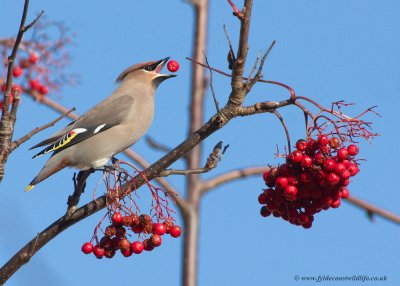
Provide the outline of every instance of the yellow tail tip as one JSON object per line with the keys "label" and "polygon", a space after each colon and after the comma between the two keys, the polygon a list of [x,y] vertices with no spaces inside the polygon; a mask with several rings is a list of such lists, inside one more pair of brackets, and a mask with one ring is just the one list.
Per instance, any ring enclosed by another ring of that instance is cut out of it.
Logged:
{"label": "yellow tail tip", "polygon": [[29,185],[24,189],[24,193],[25,192],[29,191],[33,189],[35,185]]}

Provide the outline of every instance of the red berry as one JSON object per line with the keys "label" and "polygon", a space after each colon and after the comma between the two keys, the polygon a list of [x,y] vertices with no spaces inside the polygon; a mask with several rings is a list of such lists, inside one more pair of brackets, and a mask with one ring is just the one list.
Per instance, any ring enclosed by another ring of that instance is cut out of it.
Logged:
{"label": "red berry", "polygon": [[151,243],[154,247],[157,247],[161,245],[162,241],[162,240],[161,236],[157,234],[154,234],[150,237]]}
{"label": "red berry", "polygon": [[349,171],[350,170],[346,170],[340,175],[340,179],[342,180],[346,180],[350,178],[351,174]]}
{"label": "red berry", "polygon": [[301,164],[303,168],[310,168],[312,165],[312,158],[306,155],[307,156],[303,156],[303,158]]}
{"label": "red berry", "polygon": [[340,179],[340,177],[336,174],[332,172],[331,173],[330,172],[326,178],[327,181],[329,185],[335,185],[339,183]]}
{"label": "red berry", "polygon": [[90,254],[93,250],[93,244],[91,242],[87,242],[83,244],[81,249],[83,253],[88,254]]}
{"label": "red berry", "polygon": [[325,196],[321,198],[321,203],[323,208],[327,208],[327,207],[329,208],[333,201],[332,197],[328,196]]}
{"label": "red berry", "polygon": [[303,153],[301,151],[297,150],[293,151],[289,156],[289,158],[292,163],[297,163],[295,164],[301,163],[301,162],[303,158]]}
{"label": "red berry", "polygon": [[334,149],[337,149],[339,147],[340,143],[338,138],[334,137],[333,137],[329,139],[329,146]]}
{"label": "red berry", "polygon": [[288,184],[288,179],[285,177],[278,177],[276,180],[276,187],[280,189],[284,189]]}
{"label": "red berry", "polygon": [[110,259],[110,258],[114,257],[115,253],[116,253],[115,249],[111,248],[107,248],[106,250],[105,248],[105,253],[104,255],[105,257]]}
{"label": "red berry", "polygon": [[151,244],[151,240],[150,239],[146,239],[143,241],[144,249],[144,250],[148,251],[152,251],[154,248],[155,247]]}
{"label": "red berry", "polygon": [[304,224],[310,223],[310,219],[309,215],[308,215],[305,213],[300,213],[298,216],[298,222],[303,225]]}
{"label": "red berry", "polygon": [[154,223],[153,226],[153,234],[163,235],[165,234],[167,230],[166,226],[162,223]]}
{"label": "red berry", "polygon": [[348,155],[348,152],[346,148],[342,148],[337,151],[337,155],[338,159],[342,161],[343,160],[347,159]]}
{"label": "red berry", "polygon": [[280,165],[278,169],[279,175],[279,176],[286,177],[292,174],[293,169],[289,164],[285,163],[285,164]]}
{"label": "red berry", "polygon": [[353,144],[351,145],[350,145],[347,147],[348,155],[352,156],[356,156],[359,152],[359,147]]}
{"label": "red berry", "polygon": [[132,228],[132,230],[135,234],[139,234],[139,233],[143,232],[144,229],[142,225],[140,224],[136,225],[135,224]]}
{"label": "red berry", "polygon": [[131,248],[132,252],[136,254],[140,254],[143,250],[144,249],[144,245],[143,243],[139,241],[136,241],[131,244]]}
{"label": "red berry", "polygon": [[322,153],[318,153],[314,155],[313,160],[316,164],[321,165],[323,165],[326,160],[326,158]]}
{"label": "red berry", "polygon": [[325,170],[330,172],[334,170],[336,165],[336,162],[332,159],[327,159],[324,163],[323,167]]}
{"label": "red berry", "polygon": [[167,67],[170,72],[174,72],[178,71],[179,67],[179,63],[177,61],[173,60],[172,60],[168,62]]}
{"label": "red berry", "polygon": [[31,53],[30,52],[29,57],[28,61],[32,64],[35,64],[37,61],[39,57],[36,53]]}
{"label": "red berry", "polygon": [[101,259],[105,254],[105,249],[99,245],[95,245],[93,249],[93,254],[97,257],[95,258]]}
{"label": "red berry", "polygon": [[122,226],[120,225],[116,227],[116,231],[115,235],[120,238],[121,238],[125,237],[126,231],[126,229]]}
{"label": "red berry", "polygon": [[340,193],[340,197],[345,199],[346,198],[350,197],[349,196],[349,190],[346,188],[342,188]]}
{"label": "red berry", "polygon": [[125,257],[130,257],[133,253],[131,249],[129,248],[127,249],[122,249],[120,250],[121,254]]}
{"label": "red berry", "polygon": [[47,86],[43,85],[40,85],[38,88],[38,92],[43,95],[46,95],[48,93],[48,89]]}
{"label": "red berry", "polygon": [[266,217],[270,216],[271,214],[271,210],[270,212],[266,206],[262,206],[264,207],[261,207],[260,212],[261,216]]}
{"label": "red berry", "polygon": [[344,164],[342,163],[337,163],[334,168],[334,172],[338,175],[341,175],[342,174],[347,170]]}
{"label": "red berry", "polygon": [[13,75],[14,77],[18,77],[22,75],[23,71],[23,69],[21,67],[17,66],[15,67],[14,67],[13,71]]}
{"label": "red berry", "polygon": [[298,177],[296,176],[292,176],[294,175],[288,177],[288,184],[291,185],[296,185],[300,182],[298,182]]}
{"label": "red berry", "polygon": [[120,225],[122,222],[123,217],[120,212],[115,212],[112,216],[112,218],[111,219],[113,224],[116,225]]}
{"label": "red berry", "polygon": [[29,81],[30,87],[32,90],[38,90],[40,86],[40,84],[38,80],[31,80]]}
{"label": "red berry", "polygon": [[128,239],[121,239],[119,242],[119,247],[121,250],[125,250],[130,248],[130,243]]}
{"label": "red berry", "polygon": [[171,225],[169,232],[172,237],[176,238],[180,236],[181,234],[181,228],[179,226],[175,225],[173,225],[172,227]]}
{"label": "red berry", "polygon": [[298,190],[295,186],[289,185],[287,186],[286,186],[284,190],[285,196],[289,201],[294,201],[297,197]]}
{"label": "red berry", "polygon": [[307,148],[307,141],[303,139],[301,139],[296,142],[296,146],[297,150],[301,151],[305,151]]}
{"label": "red berry", "polygon": [[263,193],[261,193],[258,197],[258,202],[261,204],[266,204],[268,201],[267,195]]}
{"label": "red berry", "polygon": [[324,135],[322,134],[318,136],[318,143],[322,146],[327,145],[329,143],[329,139],[327,135]]}
{"label": "red berry", "polygon": [[339,198],[335,200],[331,203],[331,207],[334,208],[338,208],[339,207],[341,203],[340,198]]}
{"label": "red berry", "polygon": [[348,172],[349,171],[351,176],[355,176],[359,171],[358,165],[356,164],[350,164],[348,168]]}

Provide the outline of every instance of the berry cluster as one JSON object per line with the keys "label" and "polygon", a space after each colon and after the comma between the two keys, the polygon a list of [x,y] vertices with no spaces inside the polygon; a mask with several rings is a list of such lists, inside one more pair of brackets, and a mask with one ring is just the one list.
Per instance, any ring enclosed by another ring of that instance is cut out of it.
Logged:
{"label": "berry cluster", "polygon": [[[87,242],[83,244],[81,250],[86,254],[93,253],[98,259],[105,258],[112,258],[118,249],[124,257],[130,257],[133,253],[140,254],[144,250],[151,251],[156,247],[160,246],[162,242],[162,236],[166,233],[177,239],[181,234],[181,229],[179,226],[175,225],[169,220],[164,221],[163,223],[157,222],[153,222],[150,216],[146,214],[143,214],[139,216],[132,214],[128,216],[124,216],[119,212],[115,212],[111,217],[111,224],[106,227],[103,237],[94,246],[92,242]],[[127,230],[130,230],[134,233],[139,235],[139,237],[148,235],[150,237],[143,239],[130,242],[127,237]]]}
{"label": "berry cluster", "polygon": [[[18,65],[14,67],[12,72],[14,79],[21,78],[25,73],[29,78],[30,71],[25,72],[25,70],[34,69],[39,59],[39,57],[36,53],[32,52],[27,56],[29,57],[20,60]],[[43,96],[47,94],[49,90],[47,86],[43,84],[37,79],[29,79],[29,86],[27,88],[37,92]],[[18,90],[18,93],[21,94],[23,89],[22,89],[21,85],[14,83],[11,89],[10,102],[12,102],[15,94],[15,91]],[[3,94],[6,90],[6,83],[4,82],[1,86],[1,91]],[[20,80],[24,81],[25,79]],[[1,101],[0,104],[1,106]]]}
{"label": "berry cluster", "polygon": [[314,215],[322,210],[327,210],[330,208],[338,208],[341,203],[341,199],[349,196],[348,186],[350,177],[355,176],[359,171],[358,165],[354,158],[358,154],[359,149],[356,145],[352,144],[346,147],[341,146],[339,139],[335,137],[330,138],[326,135],[319,135],[317,140],[310,138],[306,140],[302,139],[297,141],[296,146],[296,150],[286,156],[286,163],[271,169],[263,174],[263,178],[268,188],[261,193],[258,198],[259,203],[263,205],[260,212],[263,217],[267,217],[272,214],[275,217],[280,217],[292,224],[307,228],[311,227],[314,219]]}

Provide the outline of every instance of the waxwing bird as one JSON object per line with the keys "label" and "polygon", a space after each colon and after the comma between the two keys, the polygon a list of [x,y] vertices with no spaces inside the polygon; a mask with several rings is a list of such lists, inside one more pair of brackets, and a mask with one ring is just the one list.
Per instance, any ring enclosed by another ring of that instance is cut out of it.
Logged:
{"label": "waxwing bird", "polygon": [[150,126],[153,118],[154,110],[154,93],[159,84],[164,80],[176,76],[168,74],[162,74],[161,70],[169,58],[158,61],[148,62],[134,65],[128,68],[120,74],[116,80],[119,85],[112,95],[102,101],[63,129],[54,134],[47,139],[35,145],[31,149],[49,145],[45,149],[38,153],[33,158],[52,152],[51,156],[39,173],[24,190],[29,191],[37,184],[65,167],[72,167],[82,170],[104,166],[112,156],[128,148],[143,136]]}

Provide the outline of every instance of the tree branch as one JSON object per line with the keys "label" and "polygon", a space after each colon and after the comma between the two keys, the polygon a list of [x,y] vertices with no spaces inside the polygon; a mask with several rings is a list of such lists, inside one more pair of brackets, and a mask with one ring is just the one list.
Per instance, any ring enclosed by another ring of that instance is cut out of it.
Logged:
{"label": "tree branch", "polygon": [[216,168],[226,150],[229,146],[229,145],[225,146],[223,150],[222,149],[222,141],[220,141],[214,148],[210,155],[209,156],[205,165],[203,168],[200,168],[188,170],[184,170],[168,169],[164,171],[163,171],[158,175],[161,177],[165,177],[171,175],[186,175],[199,174],[208,172],[213,169]]}
{"label": "tree branch", "polygon": [[203,194],[223,184],[229,183],[239,179],[244,178],[251,176],[258,176],[263,173],[269,169],[268,167],[260,166],[258,167],[251,167],[240,169],[234,170],[217,176],[213,178],[203,182],[201,191],[202,193]]}
{"label": "tree branch", "polygon": [[378,207],[372,204],[366,202],[356,197],[351,195],[346,199],[349,203],[354,205],[366,211],[368,215],[368,216],[372,217],[373,215],[377,215],[388,220],[397,224],[400,224],[400,216],[384,209]]}
{"label": "tree branch", "polygon": [[172,149],[171,148],[164,145],[155,141],[152,137],[148,136],[147,135],[145,139],[147,144],[148,145],[154,149],[157,150],[164,152],[168,152]]}
{"label": "tree branch", "polygon": [[[11,54],[8,58],[6,89],[3,99],[2,114],[0,124],[0,182],[2,181],[5,171],[5,164],[11,151],[12,139],[14,132],[14,128],[16,120],[16,115],[20,98],[19,91],[12,90],[12,73],[17,53],[24,34],[28,30],[35,24],[42,15],[43,11],[29,24],[25,26],[26,19],[29,5],[29,0],[25,0],[24,6],[19,29]],[[11,113],[9,112],[10,98],[11,93],[16,94],[12,104]]]}

